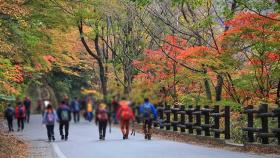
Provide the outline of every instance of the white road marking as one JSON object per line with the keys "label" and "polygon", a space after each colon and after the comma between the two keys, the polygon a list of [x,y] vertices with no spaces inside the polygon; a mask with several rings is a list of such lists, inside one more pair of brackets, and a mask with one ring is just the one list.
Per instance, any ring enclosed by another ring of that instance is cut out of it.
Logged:
{"label": "white road marking", "polygon": [[59,158],[67,158],[60,149],[58,145],[56,143],[52,143],[52,145],[56,154],[58,157]]}

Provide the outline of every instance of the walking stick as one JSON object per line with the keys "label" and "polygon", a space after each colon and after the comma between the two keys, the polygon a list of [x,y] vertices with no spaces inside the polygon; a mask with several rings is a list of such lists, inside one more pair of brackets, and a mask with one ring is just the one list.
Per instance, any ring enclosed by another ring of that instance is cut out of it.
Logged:
{"label": "walking stick", "polygon": [[109,124],[109,133],[111,133],[111,121]]}
{"label": "walking stick", "polygon": [[134,120],[132,123],[132,130],[131,135],[135,136],[135,131],[134,124]]}
{"label": "walking stick", "polygon": [[111,118],[109,116],[109,133],[111,133]]}

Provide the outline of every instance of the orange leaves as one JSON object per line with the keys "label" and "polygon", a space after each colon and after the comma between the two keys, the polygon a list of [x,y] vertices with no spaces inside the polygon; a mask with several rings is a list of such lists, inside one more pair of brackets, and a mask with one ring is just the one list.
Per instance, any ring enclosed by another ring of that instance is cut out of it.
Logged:
{"label": "orange leaves", "polygon": [[23,82],[24,79],[23,74],[23,70],[21,66],[19,65],[15,65],[14,68],[14,72],[12,80],[15,82],[19,83]]}
{"label": "orange leaves", "polygon": [[[169,35],[165,37],[165,42],[160,49],[156,50],[152,50],[148,49],[144,52],[145,57],[141,60],[134,61],[134,66],[142,71],[140,76],[151,79],[155,81],[167,79],[172,78],[174,74],[174,72],[179,73],[186,69],[179,63],[183,63],[192,67],[196,69],[201,69],[201,65],[211,65],[214,63],[219,63],[214,60],[219,54],[214,50],[208,47],[204,46],[199,46],[187,47],[187,41],[176,36]],[[146,72],[146,75],[141,74]]]}
{"label": "orange leaves", "polygon": [[20,92],[10,84],[9,84],[6,82],[0,80],[0,85],[3,86],[3,87],[6,92],[6,93],[11,94],[17,94]]}
{"label": "orange leaves", "polygon": [[206,55],[208,53],[212,51],[207,47],[203,46],[195,46],[193,47],[186,48],[183,52],[178,55],[179,60],[180,59],[185,59],[189,57],[202,57]]}
{"label": "orange leaves", "polygon": [[280,33],[279,29],[280,25],[279,21],[272,20],[275,19],[280,18],[280,14],[278,13],[271,13],[266,16],[268,17],[264,17],[252,12],[242,12],[238,14],[231,20],[225,21],[225,25],[230,27],[230,29],[224,33],[224,37],[235,35],[240,35],[241,40],[242,39],[249,39],[257,41],[261,40],[265,37],[267,42],[268,40],[272,41],[271,42],[275,41],[279,41]]}
{"label": "orange leaves", "polygon": [[262,64],[266,66],[268,66],[272,63],[270,62],[276,62],[280,60],[280,54],[270,52],[266,52],[265,54],[265,58],[263,59],[252,59],[250,60],[250,64],[255,65],[262,65]]}
{"label": "orange leaves", "polygon": [[49,55],[45,55],[44,57],[43,55],[43,58],[46,62],[51,63],[55,62],[56,60],[53,56]]}
{"label": "orange leaves", "polygon": [[273,62],[279,61],[280,59],[280,54],[278,53],[279,54],[276,53],[268,52],[266,55],[268,59],[269,60]]}
{"label": "orange leaves", "polygon": [[5,77],[9,80],[8,81],[19,83],[23,82],[24,79],[23,74],[23,70],[21,66],[20,65],[16,65],[14,66],[8,71],[4,72]]}
{"label": "orange leaves", "polygon": [[280,14],[275,13],[271,13],[266,16],[268,17],[263,17],[255,13],[251,12],[242,12],[238,14],[231,20],[226,21],[225,24],[226,26],[230,26],[236,28],[241,28],[239,29],[246,28],[250,28],[256,30],[261,30],[266,29],[262,27],[264,26],[267,25],[275,24],[279,23],[278,24],[280,23],[271,19],[276,19],[280,17]]}
{"label": "orange leaves", "polygon": [[40,71],[42,69],[42,65],[40,64],[35,64],[35,70]]}

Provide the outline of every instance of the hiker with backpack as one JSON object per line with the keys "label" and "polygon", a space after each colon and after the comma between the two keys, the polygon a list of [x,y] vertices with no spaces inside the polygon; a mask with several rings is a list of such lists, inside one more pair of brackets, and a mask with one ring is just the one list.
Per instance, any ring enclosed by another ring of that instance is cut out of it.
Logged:
{"label": "hiker with backpack", "polygon": [[[71,120],[71,112],[70,108],[66,105],[65,101],[62,101],[60,105],[57,110],[57,114],[59,125],[59,129],[61,137],[61,140],[65,140],[66,142],[68,140],[69,130],[69,123]],[[63,131],[63,127],[65,131],[65,136],[63,132]]]}
{"label": "hiker with backpack", "polygon": [[79,122],[80,118],[80,107],[81,109],[79,101],[77,97],[75,97],[75,98],[71,103],[71,109],[73,113],[74,122],[76,123]]}
{"label": "hiker with backpack", "polygon": [[123,139],[128,139],[129,131],[129,125],[131,120],[134,121],[135,119],[134,113],[133,112],[129,105],[129,102],[124,100],[123,100],[119,102],[119,108],[117,112],[117,117],[119,121],[120,119],[120,124],[122,133],[123,135]]}
{"label": "hiker with backpack", "polygon": [[24,107],[25,105],[26,113],[26,122],[29,123],[31,111],[31,99],[30,101],[29,97],[25,97],[24,101],[23,102]]}
{"label": "hiker with backpack", "polygon": [[25,106],[21,103],[23,102],[18,102],[15,109],[15,116],[17,120],[18,127],[18,131],[21,131],[19,130],[23,131],[24,127],[24,121],[26,117],[26,111]]}
{"label": "hiker with backpack", "polygon": [[119,106],[117,99],[116,95],[115,97],[114,95],[113,100],[111,104],[113,109],[112,115],[114,124],[118,124],[118,121],[116,115],[117,115],[117,111]]}
{"label": "hiker with backpack", "polygon": [[96,111],[95,119],[95,123],[98,124],[99,130],[99,139],[101,140],[105,140],[106,130],[108,122],[109,122],[110,125],[110,118],[108,113],[107,106],[105,103],[100,103]]}
{"label": "hiker with backpack", "polygon": [[51,142],[51,141],[55,141],[54,132],[54,127],[57,116],[56,118],[56,114],[53,108],[52,109],[52,105],[49,104],[47,107],[45,112],[43,116],[43,121],[42,121],[44,125],[45,123],[47,130],[48,141]]}
{"label": "hiker with backpack", "polygon": [[4,117],[6,118],[8,124],[9,132],[13,132],[14,131],[13,126],[13,118],[15,114],[14,108],[13,108],[11,104],[9,104],[4,113]]}
{"label": "hiker with backpack", "polygon": [[140,109],[140,117],[142,118],[143,124],[143,129],[145,137],[145,139],[146,139],[150,140],[151,138],[152,131],[151,130],[152,126],[152,122],[153,120],[157,120],[157,111],[153,104],[150,103],[148,98],[145,98],[144,101],[145,102],[141,105],[139,111]]}
{"label": "hiker with backpack", "polygon": [[89,122],[91,122],[93,118],[93,110],[94,112],[93,99],[90,97],[87,98],[86,109],[86,117]]}

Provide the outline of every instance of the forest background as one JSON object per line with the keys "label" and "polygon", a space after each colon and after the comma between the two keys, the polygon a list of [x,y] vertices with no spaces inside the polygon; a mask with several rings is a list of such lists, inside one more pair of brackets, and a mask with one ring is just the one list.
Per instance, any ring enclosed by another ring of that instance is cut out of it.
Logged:
{"label": "forest background", "polygon": [[280,104],[280,0],[274,0],[112,0],[74,0],[70,1],[58,0],[0,0],[0,98],[3,110],[8,100],[30,96],[35,104],[38,99],[50,98],[55,105],[65,96],[71,98],[94,92],[96,98],[109,102],[115,96],[124,96],[137,103],[141,102],[144,97],[149,97],[153,103],[160,103],[172,104],[176,102],[185,105],[230,105],[236,112],[246,105],[258,105],[262,103],[267,103],[272,107]]}

